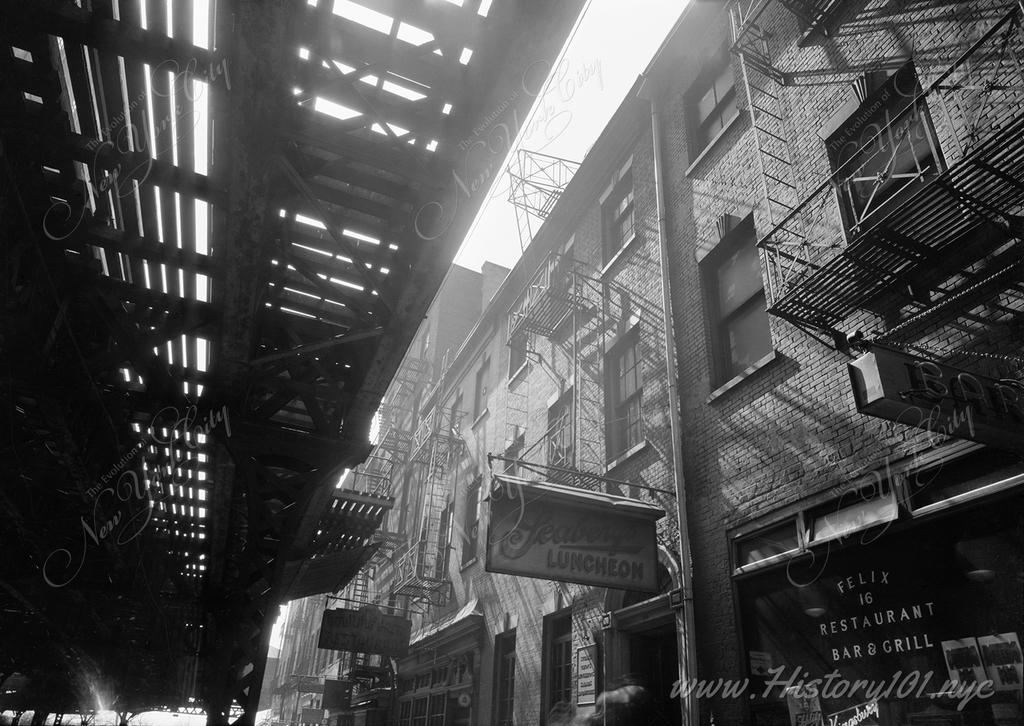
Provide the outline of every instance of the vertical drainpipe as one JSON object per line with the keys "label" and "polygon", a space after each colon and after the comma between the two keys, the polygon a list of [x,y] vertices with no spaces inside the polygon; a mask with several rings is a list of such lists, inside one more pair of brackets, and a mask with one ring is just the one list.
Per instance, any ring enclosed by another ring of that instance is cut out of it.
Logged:
{"label": "vertical drainpipe", "polygon": [[[649,102],[651,111],[651,132],[652,136],[655,192],[658,220],[662,298],[665,321],[665,356],[668,387],[672,466],[677,501],[682,599],[683,630],[678,633],[680,683],[684,685],[696,679],[696,652],[692,581],[692,563],[686,501],[686,485],[683,469],[682,418],[678,386],[675,331],[669,267],[669,243],[667,229],[661,136],[660,98],[652,78],[645,73],[636,97]],[[699,717],[697,699],[690,688],[678,689],[682,704],[683,726],[699,726]]]}

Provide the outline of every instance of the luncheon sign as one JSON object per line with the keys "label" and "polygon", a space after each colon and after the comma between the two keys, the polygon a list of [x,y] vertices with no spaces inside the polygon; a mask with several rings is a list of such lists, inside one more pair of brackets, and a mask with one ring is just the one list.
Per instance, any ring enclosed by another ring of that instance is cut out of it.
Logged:
{"label": "luncheon sign", "polygon": [[511,477],[495,476],[490,497],[490,515],[485,567],[487,571],[589,585],[650,592],[657,592],[657,559],[655,522],[665,514],[661,509],[641,501],[546,483],[529,482]]}

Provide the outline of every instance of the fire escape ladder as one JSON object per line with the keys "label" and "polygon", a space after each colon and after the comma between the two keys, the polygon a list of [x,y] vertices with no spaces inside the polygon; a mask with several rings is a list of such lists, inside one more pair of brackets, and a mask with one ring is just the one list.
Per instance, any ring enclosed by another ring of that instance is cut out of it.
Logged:
{"label": "fire escape ladder", "polygon": [[558,375],[562,395],[549,410],[548,428],[543,436],[520,454],[524,461],[530,452],[543,447],[545,460],[561,483],[588,488],[600,485],[594,475],[603,473],[605,465],[605,360],[608,344],[622,320],[620,297],[629,297],[621,291],[614,293],[613,288],[583,267],[582,263],[561,252],[552,252],[542,263],[508,313],[510,338],[522,332],[529,332],[551,340],[566,358],[569,375],[567,380]]}
{"label": "fire escape ladder", "polygon": [[604,281],[580,274],[576,277],[581,293],[589,302],[588,308],[576,310],[572,344],[573,379],[574,383],[573,428],[576,468],[584,472],[600,474],[604,472],[606,461],[606,362],[609,342],[622,322],[622,310],[619,302],[620,292]]}
{"label": "fire escape ladder", "polygon": [[352,581],[350,599],[356,603],[370,603],[371,599],[369,570],[364,567]]}
{"label": "fire escape ladder", "polygon": [[[530,386],[529,377],[518,382],[510,384],[507,388],[505,410],[506,421],[505,426],[505,450],[514,447],[522,432],[527,428],[529,407],[529,390]],[[530,351],[530,344],[528,336],[526,348]]]}
{"label": "fire escape ladder", "polygon": [[450,583],[445,567],[448,547],[447,534],[441,530],[447,524],[444,514],[447,503],[446,477],[453,466],[456,454],[463,443],[453,415],[460,417],[462,413],[436,406],[422,418],[414,438],[411,463],[420,473],[421,510],[415,537],[408,548],[396,561],[396,594],[437,605],[442,604],[449,595]]}
{"label": "fire escape ladder", "polygon": [[[770,228],[776,228],[785,220],[790,220],[792,212],[798,203],[795,171],[785,124],[786,114],[783,95],[784,77],[771,62],[768,36],[757,22],[759,16],[749,20],[742,15],[743,3],[736,5],[731,11],[734,42],[733,49],[739,60],[743,85],[754,135],[757,162],[762,194]],[[807,256],[800,251],[807,238],[794,220],[783,228],[788,248],[785,255],[777,254],[774,259],[766,260],[767,266],[787,272]],[[767,294],[770,302],[775,296],[770,274]]]}

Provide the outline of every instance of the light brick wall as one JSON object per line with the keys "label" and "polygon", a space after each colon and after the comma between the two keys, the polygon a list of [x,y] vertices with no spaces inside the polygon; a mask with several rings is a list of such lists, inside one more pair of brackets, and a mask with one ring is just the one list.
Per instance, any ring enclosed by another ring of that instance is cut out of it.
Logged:
{"label": "light brick wall", "polygon": [[[855,477],[929,444],[921,432],[856,413],[846,368],[849,359],[774,316],[769,320],[778,359],[713,401],[707,307],[696,257],[716,244],[715,219],[725,212],[742,218],[752,210],[759,237],[769,229],[749,116],[743,116],[687,175],[692,159],[687,147],[686,93],[703,60],[729,33],[725,12],[715,21],[681,29],[671,69],[661,69],[668,81],[662,95],[669,235],[672,242],[673,285],[690,525],[692,543],[699,678],[744,678],[748,670],[741,652],[732,585],[728,532],[736,526],[851,481]],[[819,130],[845,99],[855,71],[871,70],[912,52],[924,85],[955,59],[1008,4],[995,2],[937,3],[932,7],[914,3],[844,2],[844,17],[832,37],[802,49],[795,46],[796,21],[779,6],[765,15],[772,34],[772,53],[787,67],[806,74],[783,90],[782,101],[794,165],[791,171],[768,159],[769,172],[791,175],[802,199],[825,180],[830,170]],[[1007,339],[990,331],[981,336],[960,326],[937,330],[923,341],[942,349],[997,350]],[[702,702],[702,725],[713,713],[717,723],[741,723],[746,709],[740,700]],[[881,321],[864,312],[853,319],[851,329],[882,330]],[[745,106],[739,62],[733,59],[740,105]],[[834,203],[827,224],[840,225]]]}

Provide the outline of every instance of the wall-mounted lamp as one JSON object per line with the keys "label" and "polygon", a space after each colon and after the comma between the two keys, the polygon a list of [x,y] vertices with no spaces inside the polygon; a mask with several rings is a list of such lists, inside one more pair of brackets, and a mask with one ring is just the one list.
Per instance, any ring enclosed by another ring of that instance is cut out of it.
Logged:
{"label": "wall-mounted lamp", "polygon": [[979,583],[992,582],[996,575],[995,564],[996,556],[995,552],[996,544],[993,537],[980,537],[972,539],[959,541],[954,546],[958,566],[969,581]]}
{"label": "wall-mounted lamp", "polygon": [[822,593],[818,588],[811,586],[800,587],[798,594],[798,600],[801,608],[806,615],[813,618],[819,618],[825,615],[827,611],[827,603]]}

